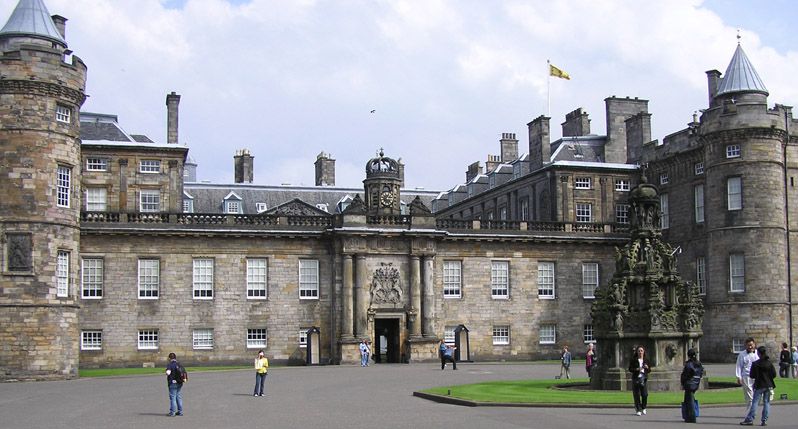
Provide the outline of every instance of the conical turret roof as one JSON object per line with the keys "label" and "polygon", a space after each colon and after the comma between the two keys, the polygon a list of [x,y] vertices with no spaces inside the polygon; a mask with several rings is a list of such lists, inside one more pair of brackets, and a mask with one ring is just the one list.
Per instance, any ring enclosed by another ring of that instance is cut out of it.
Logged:
{"label": "conical turret roof", "polygon": [[745,92],[751,92],[760,93],[766,96],[768,95],[768,91],[753,66],[744,52],[739,42],[738,45],[730,63],[727,68],[725,73],[718,88],[717,95]]}
{"label": "conical turret roof", "polygon": [[42,38],[61,44],[66,47],[66,42],[59,32],[42,0],[20,0],[7,22],[0,32],[0,37],[15,36],[26,36]]}

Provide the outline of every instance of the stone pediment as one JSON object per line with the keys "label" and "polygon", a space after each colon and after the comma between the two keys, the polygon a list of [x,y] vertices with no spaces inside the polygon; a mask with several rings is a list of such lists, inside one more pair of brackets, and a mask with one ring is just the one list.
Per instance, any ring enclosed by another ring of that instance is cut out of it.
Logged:
{"label": "stone pediment", "polygon": [[295,199],[275,207],[265,212],[265,214],[280,216],[331,216],[329,213],[319,209],[299,199]]}

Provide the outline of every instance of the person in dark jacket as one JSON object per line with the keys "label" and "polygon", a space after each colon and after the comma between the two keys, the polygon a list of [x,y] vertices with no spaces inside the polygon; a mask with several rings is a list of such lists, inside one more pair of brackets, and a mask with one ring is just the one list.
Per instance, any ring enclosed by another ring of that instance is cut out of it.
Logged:
{"label": "person in dark jacket", "polygon": [[631,373],[632,389],[636,412],[637,416],[646,414],[647,399],[648,395],[647,388],[647,380],[650,369],[650,363],[647,357],[643,346],[638,346],[635,350],[634,354],[630,360],[629,371]]}
{"label": "person in dark jacket", "polygon": [[168,358],[170,362],[168,364],[165,372],[167,377],[170,405],[168,416],[183,416],[183,400],[181,390],[183,386],[183,380],[179,370],[180,366],[179,362],[177,361],[175,353],[169,353]]}
{"label": "person in dark jacket", "polygon": [[700,361],[698,361],[696,353],[694,349],[689,349],[687,353],[688,359],[681,374],[681,384],[684,390],[684,401],[686,412],[686,417],[685,422],[690,423],[696,423],[695,406],[693,405],[695,400],[694,396],[696,391],[700,386],[701,378],[703,375],[703,367]]}
{"label": "person in dark jacket", "polygon": [[771,394],[772,391],[775,387],[774,379],[776,378],[776,371],[767,354],[767,350],[764,346],[760,346],[757,350],[760,359],[753,363],[750,372],[750,376],[754,381],[754,392],[752,402],[747,415],[740,425],[752,425],[760,398],[763,398],[763,408],[761,420],[761,425],[765,426],[769,415]]}
{"label": "person in dark jacket", "polygon": [[782,344],[782,349],[780,353],[779,366],[779,376],[783,378],[789,378],[790,374],[790,370],[792,357],[789,348],[788,344],[786,342]]}

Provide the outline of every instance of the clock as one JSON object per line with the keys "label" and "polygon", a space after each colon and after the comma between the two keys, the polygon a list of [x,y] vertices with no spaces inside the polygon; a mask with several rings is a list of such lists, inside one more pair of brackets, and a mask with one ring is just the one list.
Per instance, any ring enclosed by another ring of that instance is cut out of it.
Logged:
{"label": "clock", "polygon": [[390,192],[383,192],[380,197],[380,202],[383,207],[389,207],[393,205],[394,199],[394,195]]}

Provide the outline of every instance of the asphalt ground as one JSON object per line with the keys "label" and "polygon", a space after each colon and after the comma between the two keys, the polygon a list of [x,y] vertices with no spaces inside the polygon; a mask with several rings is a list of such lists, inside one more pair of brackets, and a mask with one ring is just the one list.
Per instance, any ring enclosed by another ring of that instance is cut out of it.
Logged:
{"label": "asphalt ground", "polygon": [[[414,391],[430,387],[493,380],[536,378],[550,378],[559,373],[559,366],[550,364],[459,363],[458,371],[440,370],[439,364],[347,366],[295,367],[272,368],[266,382],[266,396],[253,398],[254,371],[193,372],[183,390],[185,417],[167,417],[168,397],[165,376],[116,377],[42,382],[0,383],[0,429],[46,428],[276,428],[437,428],[458,429],[481,428],[497,429],[508,428],[647,428],[685,427],[676,408],[649,409],[646,416],[635,416],[630,393],[628,408],[562,408],[468,407],[438,403],[411,396]],[[744,412],[742,407],[703,407],[697,423],[703,427],[722,427],[737,426]],[[798,428],[798,405],[771,406],[770,428]],[[732,365],[707,365],[709,375],[727,376],[734,374]],[[583,376],[583,368],[577,367],[572,369],[575,376]]]}

